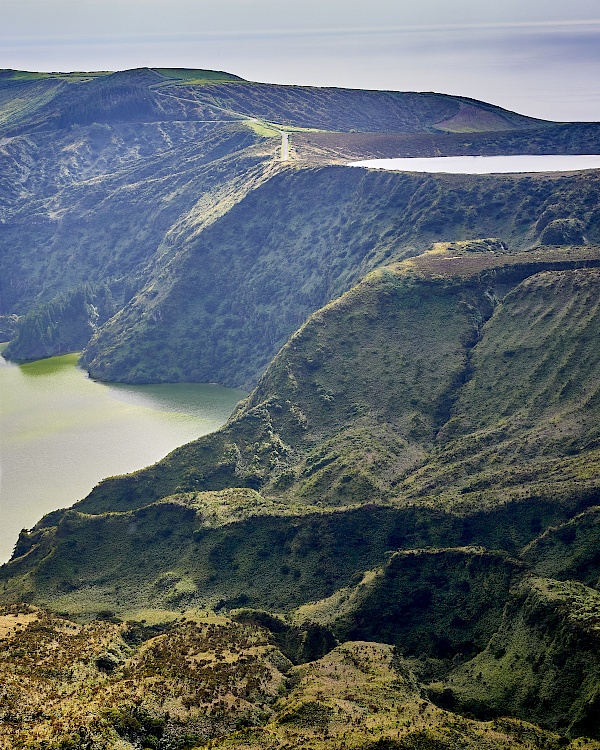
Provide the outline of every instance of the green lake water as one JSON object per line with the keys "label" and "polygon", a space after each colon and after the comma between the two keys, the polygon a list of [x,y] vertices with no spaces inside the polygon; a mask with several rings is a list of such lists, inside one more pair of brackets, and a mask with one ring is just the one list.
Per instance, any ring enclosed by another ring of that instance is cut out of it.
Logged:
{"label": "green lake water", "polygon": [[20,529],[32,527],[46,512],[70,505],[82,498],[103,478],[130,472],[156,462],[176,447],[217,429],[225,423],[238,401],[246,395],[244,391],[203,384],[147,385],[137,386],[98,383],[76,366],[78,354],[71,354],[17,365],[0,358],[0,563],[9,559]]}

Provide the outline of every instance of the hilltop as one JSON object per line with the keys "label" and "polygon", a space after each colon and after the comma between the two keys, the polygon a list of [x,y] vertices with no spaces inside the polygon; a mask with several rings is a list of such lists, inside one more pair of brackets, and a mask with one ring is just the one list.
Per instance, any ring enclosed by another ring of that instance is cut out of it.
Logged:
{"label": "hilltop", "polygon": [[236,121],[252,118],[294,128],[334,131],[391,132],[411,133],[441,131],[454,132],[508,131],[530,129],[547,123],[474,100],[434,93],[384,92],[253,83],[224,72],[184,69],[141,68],[122,72],[40,74],[9,70],[0,71],[0,85],[6,103],[0,121],[6,134],[75,124],[84,125],[94,122],[133,122],[197,120],[201,118]]}

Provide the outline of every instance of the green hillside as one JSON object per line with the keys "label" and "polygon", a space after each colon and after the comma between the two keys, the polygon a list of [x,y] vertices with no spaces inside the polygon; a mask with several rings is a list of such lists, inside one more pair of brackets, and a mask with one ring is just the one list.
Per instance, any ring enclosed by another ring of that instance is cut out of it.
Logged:
{"label": "green hillside", "polygon": [[96,333],[82,359],[95,378],[131,382],[213,381],[252,389],[271,358],[310,313],[339,296],[372,269],[417,254],[437,239],[462,240],[483,236],[500,237],[515,251],[539,244],[548,225],[559,217],[574,217],[589,241],[600,242],[600,215],[597,208],[598,176],[594,171],[567,176],[536,175],[522,176],[421,175],[331,167],[285,170],[258,186],[207,228],[183,227],[177,239],[178,252],[155,268],[147,284],[128,305]]}
{"label": "green hillside", "polygon": [[[45,356],[59,349],[36,325],[50,306],[56,311],[83,286],[108,287],[114,320],[80,316],[79,328],[96,334],[83,359],[95,377],[132,382],[212,381],[253,387],[272,357],[307,316],[348,289],[374,267],[424,251],[433,241],[499,236],[514,250],[539,242],[541,215],[577,220],[589,241],[598,241],[597,188],[558,177],[559,183],[516,178],[441,178],[369,174],[313,167],[380,153],[592,153],[598,150],[600,131],[594,124],[554,124],[523,117],[482,102],[439,94],[324,89],[256,84],[220,71],[147,68],[120,72],[40,74],[10,70],[0,71],[0,316],[23,315],[7,355],[17,359]],[[291,161],[284,165],[279,160],[280,128],[291,131]],[[60,344],[77,351],[88,342],[74,334]],[[52,327],[69,328],[70,323],[53,320]]]}
{"label": "green hillside", "polygon": [[[513,153],[522,143],[566,152],[598,149],[599,127],[542,123],[463,97],[274,86],[247,82],[225,73],[182,69],[143,69],[111,74],[0,73],[0,195],[0,325],[13,338],[4,353],[16,360],[85,347],[83,362],[95,378],[133,382],[214,381],[253,388],[224,426],[134,474],[106,479],[71,508],[55,510],[19,536],[12,559],[0,568],[0,750],[297,750],[560,750],[600,750],[598,627],[600,612],[600,223],[598,171],[531,175],[428,175],[374,172],[342,166],[345,159],[399,147],[416,154],[428,149]],[[280,128],[294,129],[290,162],[280,162]]]}

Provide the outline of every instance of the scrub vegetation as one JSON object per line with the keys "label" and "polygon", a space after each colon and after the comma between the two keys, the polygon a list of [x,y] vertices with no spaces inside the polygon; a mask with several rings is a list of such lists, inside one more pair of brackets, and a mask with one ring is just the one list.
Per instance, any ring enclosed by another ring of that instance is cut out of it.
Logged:
{"label": "scrub vegetation", "polygon": [[[0,749],[72,750],[312,748],[316,750],[599,749],[600,477],[600,223],[598,173],[484,176],[375,173],[335,165],[342,148],[365,149],[378,135],[423,145],[429,138],[470,139],[509,153],[520,136],[540,143],[559,128],[458,97],[267,86],[208,71],[160,70],[50,76],[5,72],[0,83],[8,123],[3,141],[2,307],[12,358],[30,358],[85,344],[84,361],[94,376],[131,381],[210,380],[253,387],[223,427],[134,474],[107,479],[73,507],[52,512],[20,535],[11,560],[0,571]],[[292,133],[292,162],[279,162],[279,139],[247,123],[347,131],[354,115],[356,132],[330,146],[341,133]],[[560,125],[562,137],[597,139],[592,127]]]}

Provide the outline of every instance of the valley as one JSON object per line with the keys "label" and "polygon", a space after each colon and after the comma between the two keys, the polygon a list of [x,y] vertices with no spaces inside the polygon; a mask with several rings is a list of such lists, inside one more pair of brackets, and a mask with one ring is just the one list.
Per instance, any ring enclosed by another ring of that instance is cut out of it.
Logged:
{"label": "valley", "polygon": [[600,124],[543,122],[458,96],[261,85],[210,70],[143,69],[112,74],[26,74],[6,70],[0,78],[1,311],[7,358],[22,361],[83,349],[81,363],[94,378],[111,383],[217,383],[250,391],[222,427],[171,452],[151,467],[105,480],[71,507],[53,510],[20,535],[12,559],[0,568],[0,747],[12,750],[242,748],[401,750],[600,748],[598,491],[600,472],[600,171],[531,174],[420,174],[348,168],[348,161],[396,156],[600,153]]}

